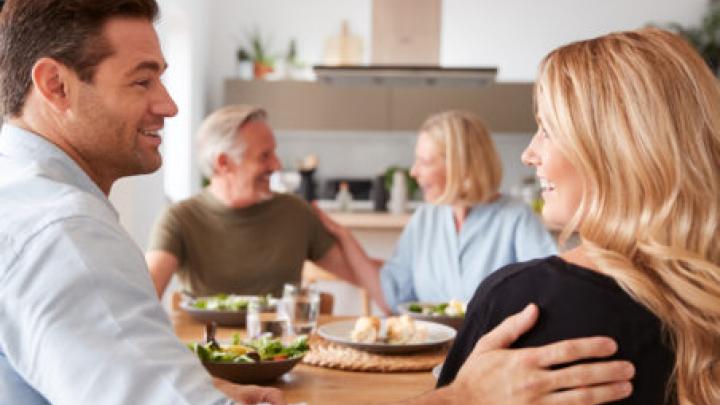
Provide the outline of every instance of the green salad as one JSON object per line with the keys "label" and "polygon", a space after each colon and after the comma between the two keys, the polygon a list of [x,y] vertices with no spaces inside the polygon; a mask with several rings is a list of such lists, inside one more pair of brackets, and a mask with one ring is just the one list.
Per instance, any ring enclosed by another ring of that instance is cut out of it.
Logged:
{"label": "green salad", "polygon": [[[208,310],[231,311],[242,311],[247,309],[250,297],[231,294],[217,294],[217,295],[206,297],[199,297],[191,301],[190,305],[195,308],[199,309]],[[268,303],[268,297],[258,297],[262,306],[266,306]]]}
{"label": "green salad", "polygon": [[191,343],[187,345],[202,361],[217,362],[248,363],[255,363],[261,361],[274,361],[292,359],[300,357],[309,351],[309,346],[307,340],[307,336],[298,336],[291,344],[284,345],[279,338],[275,339],[264,337],[259,339],[246,342],[241,342],[239,335],[235,333],[232,344],[226,345],[215,346],[211,343]]}
{"label": "green salad", "polygon": [[458,300],[453,299],[446,303],[431,304],[415,303],[411,303],[408,307],[408,311],[414,313],[425,315],[444,316],[453,316],[462,317],[465,315],[466,305]]}

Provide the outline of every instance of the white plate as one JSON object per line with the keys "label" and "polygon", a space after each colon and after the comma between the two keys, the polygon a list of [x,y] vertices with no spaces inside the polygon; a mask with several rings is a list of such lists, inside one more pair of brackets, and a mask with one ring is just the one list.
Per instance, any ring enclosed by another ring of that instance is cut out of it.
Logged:
{"label": "white plate", "polygon": [[417,320],[421,320],[439,323],[452,327],[458,331],[464,322],[464,315],[455,316],[431,314],[426,314],[410,311],[409,307],[414,304],[425,306],[434,306],[438,303],[420,302],[409,302],[398,305],[398,309],[401,314],[407,314]]}
{"label": "white plate", "polygon": [[425,321],[415,321],[416,325],[426,327],[428,334],[426,342],[403,344],[377,343],[358,343],[351,340],[350,336],[355,324],[355,320],[344,320],[323,325],[318,330],[319,335],[329,341],[349,346],[357,349],[376,353],[393,354],[411,353],[435,349],[453,340],[456,335],[455,329],[438,323]]}

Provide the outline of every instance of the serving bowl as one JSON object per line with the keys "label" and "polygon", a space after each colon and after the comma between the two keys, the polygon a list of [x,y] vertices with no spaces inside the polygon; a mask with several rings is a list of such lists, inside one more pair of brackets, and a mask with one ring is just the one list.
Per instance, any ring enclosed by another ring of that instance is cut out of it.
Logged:
{"label": "serving bowl", "polygon": [[[192,297],[188,295],[183,295],[179,307],[194,318],[203,323],[209,323],[214,322],[221,326],[244,327],[246,323],[247,312],[246,307],[233,309],[205,308],[197,308],[196,303],[201,300],[207,300],[214,299],[216,296],[202,297]],[[265,303],[264,308],[271,308],[274,303],[264,297],[254,296],[233,296],[239,299],[243,299],[248,302],[254,299],[264,300]]]}
{"label": "serving bowl", "polygon": [[213,376],[237,383],[242,384],[263,384],[272,382],[291,370],[297,363],[301,361],[302,357],[296,357],[296,358],[281,360],[263,361],[255,363],[242,363],[220,362],[203,361],[202,364],[208,371]]}

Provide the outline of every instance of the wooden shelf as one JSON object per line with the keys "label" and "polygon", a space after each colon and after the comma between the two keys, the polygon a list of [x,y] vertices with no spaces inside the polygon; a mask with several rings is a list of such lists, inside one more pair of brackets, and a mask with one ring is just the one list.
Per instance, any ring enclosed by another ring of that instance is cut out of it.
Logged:
{"label": "wooden shelf", "polygon": [[400,130],[415,131],[430,114],[451,109],[461,109],[474,112],[482,117],[492,132],[515,133],[532,133],[536,129],[532,104],[532,83],[497,83],[484,87],[467,88],[459,87],[388,87],[368,85],[364,86],[335,86],[317,82],[289,81],[246,81],[231,79],[225,81],[225,104],[251,104],[264,107],[269,113],[271,125],[276,129],[297,130],[358,130],[377,131]]}

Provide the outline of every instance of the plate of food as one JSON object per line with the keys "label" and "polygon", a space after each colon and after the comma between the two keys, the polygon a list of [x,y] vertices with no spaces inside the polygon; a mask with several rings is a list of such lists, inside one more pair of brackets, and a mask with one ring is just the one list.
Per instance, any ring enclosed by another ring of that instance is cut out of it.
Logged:
{"label": "plate of food", "polygon": [[437,303],[421,302],[410,302],[398,305],[399,313],[409,315],[415,319],[440,323],[451,327],[457,330],[463,325],[466,308],[466,304],[458,300],[452,299],[448,302]]}
{"label": "plate of food", "polygon": [[219,343],[214,341],[206,343],[192,343],[187,346],[201,359],[203,365],[211,375],[237,383],[246,384],[256,384],[272,382],[292,369],[309,350],[306,336],[300,336],[288,343],[283,343],[282,339],[265,337],[243,343],[236,334],[231,342]]}
{"label": "plate of food", "polygon": [[274,304],[272,297],[265,297],[241,295],[229,294],[218,294],[213,296],[195,297],[184,295],[179,307],[189,314],[197,320],[204,323],[216,322],[218,325],[244,327],[246,322],[246,310],[249,302],[254,299],[259,299],[261,306],[270,307]]}
{"label": "plate of food", "polygon": [[392,354],[402,354],[433,350],[438,348],[453,340],[456,334],[454,329],[445,325],[427,321],[416,320],[407,315],[383,319],[382,321],[376,317],[361,317],[356,320],[339,321],[323,325],[318,330],[319,335],[329,341],[349,346],[353,348],[375,353]]}

